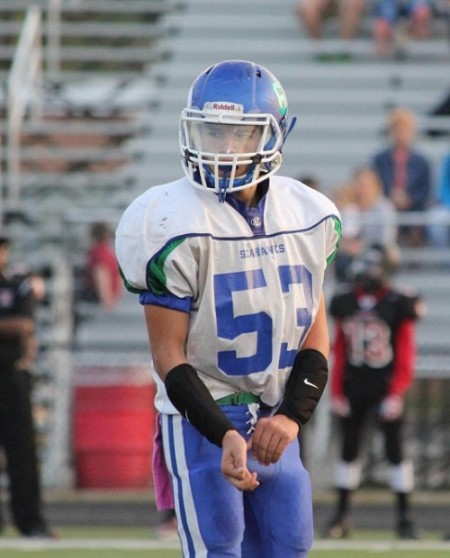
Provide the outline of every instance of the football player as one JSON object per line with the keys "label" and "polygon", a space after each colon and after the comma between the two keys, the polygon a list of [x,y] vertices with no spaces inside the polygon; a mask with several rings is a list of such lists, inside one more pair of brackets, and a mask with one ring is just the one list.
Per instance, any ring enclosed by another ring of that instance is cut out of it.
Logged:
{"label": "football player", "polygon": [[412,463],[404,457],[402,442],[402,430],[405,396],[412,383],[414,371],[415,347],[414,331],[415,321],[424,314],[424,304],[418,294],[406,293],[391,285],[389,277],[398,262],[394,251],[379,245],[371,245],[351,266],[352,283],[333,296],[330,306],[330,313],[335,322],[335,335],[333,347],[333,363],[331,379],[331,396],[332,410],[340,420],[342,439],[340,458],[335,469],[335,485],[338,492],[338,500],[334,517],[324,534],[333,538],[343,538],[349,535],[351,526],[350,517],[351,494],[359,485],[361,474],[360,450],[364,428],[371,412],[375,413],[384,436],[386,457],[390,464],[391,474],[390,485],[397,497],[397,533],[400,538],[415,539],[417,534],[410,516],[409,495],[413,488],[413,474]]}
{"label": "football player", "polygon": [[[313,540],[311,492],[309,477],[299,458],[298,433],[315,409],[326,384],[329,341],[322,285],[326,268],[336,252],[341,230],[339,213],[329,199],[300,182],[276,175],[282,161],[282,147],[293,124],[288,122],[288,105],[283,87],[269,70],[246,60],[223,61],[203,71],[193,83],[180,118],[180,154],[185,177],[168,184],[152,187],[132,202],[121,218],[116,235],[116,251],[127,288],[137,293],[144,308],[157,386],[156,407],[159,412],[163,456],[170,478],[183,557],[305,558]],[[166,486],[159,450],[156,446],[159,466],[155,472],[156,501],[170,503],[172,495],[159,493]]]}

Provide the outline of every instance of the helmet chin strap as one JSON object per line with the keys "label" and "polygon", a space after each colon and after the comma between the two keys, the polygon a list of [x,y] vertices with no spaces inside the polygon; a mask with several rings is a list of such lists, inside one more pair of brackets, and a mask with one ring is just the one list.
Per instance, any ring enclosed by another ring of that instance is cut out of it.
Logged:
{"label": "helmet chin strap", "polygon": [[283,145],[295,126],[297,121],[297,117],[295,116],[293,116],[290,123],[288,128],[285,131],[283,135]]}
{"label": "helmet chin strap", "polygon": [[228,177],[230,173],[230,171],[226,168],[225,167],[222,177],[220,177],[219,184],[219,191],[218,198],[220,203],[224,202],[226,197],[228,186]]}
{"label": "helmet chin strap", "polygon": [[[224,167],[223,170],[223,175],[219,179],[219,186],[218,201],[222,204],[225,200],[226,196],[229,192],[229,177],[231,173],[231,169]],[[238,186],[244,184],[252,174],[254,169],[254,164],[249,166],[245,175],[238,177],[234,179],[234,184]],[[214,175],[208,167],[205,167],[205,173],[208,185],[213,189],[215,179]]]}

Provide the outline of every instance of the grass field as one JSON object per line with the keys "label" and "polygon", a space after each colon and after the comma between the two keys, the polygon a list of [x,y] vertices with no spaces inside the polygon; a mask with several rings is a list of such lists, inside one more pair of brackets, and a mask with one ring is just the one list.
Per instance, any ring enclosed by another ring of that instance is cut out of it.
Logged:
{"label": "grass field", "polygon": [[[149,530],[141,528],[119,528],[62,528],[58,530],[59,539],[55,541],[31,541],[18,538],[12,531],[6,531],[5,536],[0,538],[0,556],[7,558],[182,558],[176,542],[160,542],[152,538]],[[375,531],[355,532],[355,538],[344,541],[317,540],[310,554],[310,558],[366,558],[370,556],[377,558],[450,558],[450,543],[441,542],[440,533],[428,534],[423,540],[408,542],[395,540],[390,532]]]}

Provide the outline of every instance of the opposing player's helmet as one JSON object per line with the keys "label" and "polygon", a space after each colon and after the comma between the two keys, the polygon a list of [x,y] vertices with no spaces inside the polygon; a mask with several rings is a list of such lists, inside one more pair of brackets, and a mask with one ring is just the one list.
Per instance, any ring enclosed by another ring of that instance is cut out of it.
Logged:
{"label": "opposing player's helmet", "polygon": [[281,150],[288,133],[288,108],[286,96],[282,86],[275,76],[264,67],[248,61],[232,60],[219,63],[203,71],[195,80],[190,90],[186,108],[181,112],[179,140],[183,168],[190,182],[196,187],[209,189],[219,194],[219,200],[223,201],[227,193],[244,189],[263,180],[274,173],[280,167],[282,159]]}
{"label": "opposing player's helmet", "polygon": [[396,268],[398,264],[398,257],[396,251],[392,248],[388,248],[380,244],[372,244],[363,253],[352,262],[350,269],[350,276],[354,282],[367,289],[375,289],[386,283],[390,275]]}

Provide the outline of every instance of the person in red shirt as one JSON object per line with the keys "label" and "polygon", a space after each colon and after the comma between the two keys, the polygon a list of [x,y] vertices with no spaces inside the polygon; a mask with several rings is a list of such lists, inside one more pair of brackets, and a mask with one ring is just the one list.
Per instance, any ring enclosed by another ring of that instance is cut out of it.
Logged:
{"label": "person in red shirt", "polygon": [[331,400],[332,410],[339,420],[341,436],[340,458],[336,464],[334,481],[338,494],[334,516],[324,535],[334,538],[343,538],[349,535],[351,527],[350,512],[352,491],[359,486],[361,471],[359,455],[364,429],[370,415],[374,412],[385,439],[385,453],[391,469],[390,486],[397,498],[397,535],[404,539],[416,539],[418,535],[411,519],[409,495],[413,489],[414,476],[411,462],[404,457],[402,434],[405,396],[413,381],[415,361],[415,321],[424,314],[424,303],[418,294],[407,293],[391,285],[388,278],[389,272],[395,267],[393,253],[381,245],[372,245],[353,262],[351,271],[352,281],[333,296],[330,303],[330,313],[335,325],[335,335],[333,345],[333,364],[331,378]]}
{"label": "person in red shirt", "polygon": [[88,298],[93,302],[98,302],[105,309],[109,310],[114,307],[122,295],[122,283],[116,258],[114,249],[112,245],[112,233],[107,223],[97,222],[92,224],[90,231],[90,235],[92,243],[87,256],[87,266],[86,270],[87,278],[87,291],[89,294]]}

